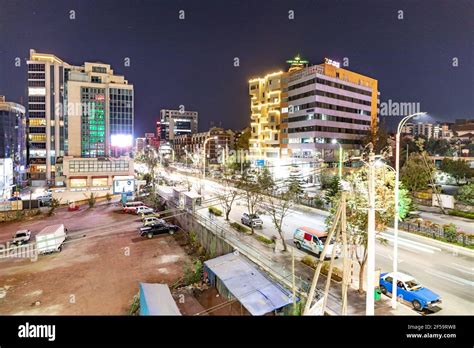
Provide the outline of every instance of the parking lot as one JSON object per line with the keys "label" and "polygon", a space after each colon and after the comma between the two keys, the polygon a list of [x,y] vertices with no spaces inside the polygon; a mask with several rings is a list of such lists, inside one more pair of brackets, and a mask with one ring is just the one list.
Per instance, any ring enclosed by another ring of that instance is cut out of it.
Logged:
{"label": "parking lot", "polygon": [[90,209],[83,206],[79,211],[69,212],[65,209],[58,209],[55,215],[26,221],[2,223],[0,230],[0,242],[4,245],[18,229],[31,229],[33,238],[44,226],[63,223],[68,230],[68,237],[61,252],[47,255],[40,255],[36,262],[25,258],[0,258],[0,314],[95,315],[118,315],[127,314],[134,295],[138,293],[138,282],[163,283],[172,284],[183,275],[184,265],[190,262],[190,258],[180,244],[176,235],[172,236],[167,234],[156,236],[150,240],[138,236],[137,228],[141,226],[141,219],[136,216],[122,213],[118,205],[103,205]]}

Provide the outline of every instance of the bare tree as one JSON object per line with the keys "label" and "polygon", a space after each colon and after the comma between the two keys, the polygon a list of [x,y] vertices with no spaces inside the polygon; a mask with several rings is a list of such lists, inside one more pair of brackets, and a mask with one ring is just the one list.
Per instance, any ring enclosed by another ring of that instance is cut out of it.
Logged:
{"label": "bare tree", "polygon": [[[238,186],[244,193],[244,197],[247,207],[247,211],[250,216],[252,216],[256,214],[260,203],[262,199],[262,194],[261,189],[257,181],[252,180],[248,174],[245,171],[244,174],[238,185]],[[254,228],[252,222],[250,225],[252,235],[254,233]]]}
{"label": "bare tree", "polygon": [[222,183],[223,189],[217,196],[218,199],[225,212],[225,218],[227,222],[235,200],[238,194],[238,190],[232,185],[230,178],[230,174],[228,171],[224,171],[223,174]]}
{"label": "bare tree", "polygon": [[283,244],[283,250],[287,252],[287,247],[284,236],[282,228],[284,219],[290,214],[290,209],[294,206],[297,195],[293,191],[289,190],[282,194],[277,198],[271,196],[267,196],[266,202],[261,205],[264,210],[269,214],[276,229],[279,234]]}

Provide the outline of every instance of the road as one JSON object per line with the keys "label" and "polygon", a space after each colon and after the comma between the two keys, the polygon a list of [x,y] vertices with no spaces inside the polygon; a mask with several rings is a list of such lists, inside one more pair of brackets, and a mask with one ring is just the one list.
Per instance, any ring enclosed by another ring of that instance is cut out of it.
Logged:
{"label": "road", "polygon": [[[399,240],[399,271],[413,276],[424,286],[441,295],[443,303],[440,310],[430,315],[474,315],[474,252],[469,256],[455,253],[449,245],[416,235],[400,231]],[[283,222],[284,238],[288,245],[292,246],[293,233],[297,227],[308,226],[318,229],[326,229],[325,220],[328,212],[313,210],[309,212],[294,208]],[[392,230],[389,229],[379,235],[379,239],[376,244],[376,268],[380,268],[384,272],[391,271],[393,262],[393,239]],[[203,195],[205,200],[212,199],[215,195],[223,190],[222,185],[207,179],[204,184]],[[230,219],[239,222],[242,215],[246,210],[244,199],[237,199],[230,215]],[[269,237],[278,234],[273,225],[269,216],[261,215],[264,225],[260,232]],[[190,181],[196,182],[200,179],[189,177]],[[219,206],[218,200],[214,206]]]}

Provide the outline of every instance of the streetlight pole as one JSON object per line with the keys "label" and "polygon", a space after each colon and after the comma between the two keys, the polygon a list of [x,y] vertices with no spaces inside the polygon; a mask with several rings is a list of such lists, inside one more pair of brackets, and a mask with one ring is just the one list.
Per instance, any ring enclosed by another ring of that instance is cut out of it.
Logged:
{"label": "streetlight pole", "polygon": [[331,142],[334,144],[337,144],[339,147],[339,181],[343,180],[342,179],[342,174],[343,150],[341,144],[335,139],[334,138]]}
{"label": "streetlight pole", "polygon": [[397,288],[398,254],[398,234],[399,212],[399,185],[400,163],[400,138],[401,130],[407,121],[412,118],[419,116],[425,115],[427,112],[419,112],[407,116],[402,119],[399,124],[397,129],[396,140],[396,148],[395,171],[395,205],[394,228],[393,263],[393,274],[392,291],[392,295],[391,304],[393,309],[396,309],[397,305]]}
{"label": "streetlight pole", "polygon": [[206,139],[205,140],[203,145],[204,149],[203,154],[203,182],[205,179],[206,161],[206,146],[209,141],[213,139],[216,140],[217,138],[217,136],[213,136],[215,137],[210,137]]}
{"label": "streetlight pole", "polygon": [[366,316],[374,315],[374,300],[375,295],[374,291],[375,281],[375,155],[371,147],[369,155],[368,168],[368,196],[369,200],[368,219],[367,249],[367,278],[366,301]]}

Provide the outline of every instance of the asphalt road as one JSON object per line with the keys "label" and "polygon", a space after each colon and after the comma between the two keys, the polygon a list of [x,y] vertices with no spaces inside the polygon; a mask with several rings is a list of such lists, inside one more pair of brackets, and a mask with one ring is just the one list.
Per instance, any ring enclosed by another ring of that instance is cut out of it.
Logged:
{"label": "asphalt road", "polygon": [[[424,286],[441,295],[443,302],[438,310],[429,315],[474,315],[474,252],[469,256],[457,253],[447,244],[434,241],[412,234],[400,232],[399,239],[399,258],[398,271],[412,275]],[[283,227],[285,241],[292,246],[293,233],[297,227],[308,226],[318,229],[326,229],[325,220],[327,213],[320,211],[308,212],[294,208],[284,221]],[[379,234],[379,239],[376,244],[376,268],[380,268],[382,272],[392,271],[393,261],[393,239],[391,229]],[[209,200],[222,190],[222,186],[214,181],[206,180],[203,191],[204,200]],[[242,215],[246,210],[244,199],[238,199],[235,204],[230,215],[230,219],[239,222]],[[278,234],[271,221],[270,216],[262,215],[264,226],[260,232],[269,237]],[[191,182],[199,179],[190,178]],[[216,202],[216,206],[220,205]]]}

